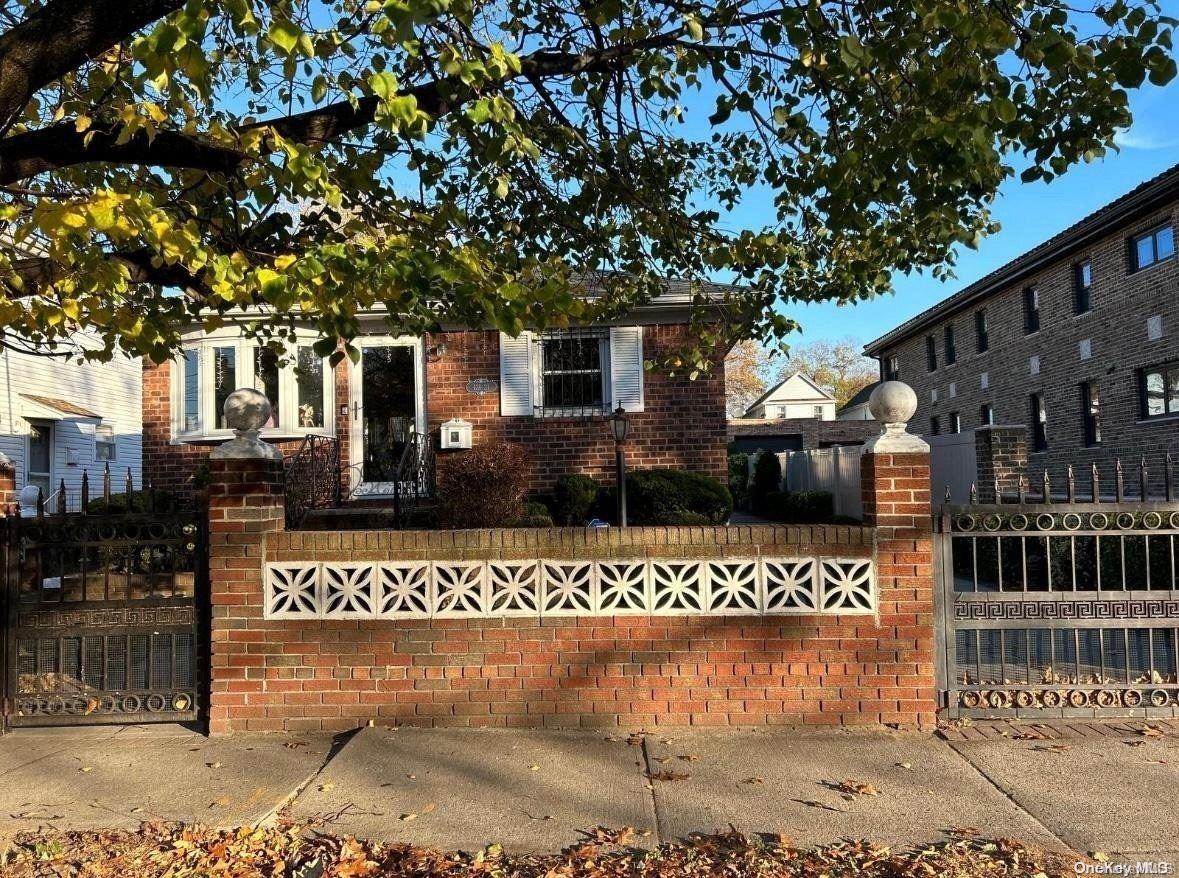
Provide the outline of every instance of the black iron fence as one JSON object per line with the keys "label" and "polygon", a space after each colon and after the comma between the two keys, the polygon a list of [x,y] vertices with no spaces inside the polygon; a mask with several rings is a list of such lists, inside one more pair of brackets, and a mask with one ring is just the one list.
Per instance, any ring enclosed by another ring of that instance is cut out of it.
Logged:
{"label": "black iron fence", "polygon": [[121,494],[112,494],[109,473],[105,475],[101,501],[89,497],[89,478],[84,476],[80,493],[71,499],[62,485],[53,498],[51,511],[41,496],[33,508],[12,507],[0,521],[0,552],[3,562],[4,671],[4,721],[8,726],[193,720],[202,708],[207,596],[207,557],[203,511],[183,507],[150,489],[136,492],[128,479]]}
{"label": "black iron fence", "polygon": [[1046,476],[1032,492],[1022,480],[1016,495],[996,504],[944,505],[937,517],[939,680],[943,707],[951,716],[1088,715],[1112,714],[1179,715],[1179,508],[1169,473],[1161,496],[1152,496],[1146,467],[1138,467],[1131,487],[1120,464],[1113,467],[1111,493],[1105,492],[1099,472],[1090,469],[1083,489],[1070,477],[1059,500]]}
{"label": "black iron fence", "polygon": [[284,459],[285,481],[285,510],[286,526],[294,530],[301,526],[308,512],[314,509],[332,508],[340,505],[342,480],[340,446],[338,438],[313,434],[305,436],[298,449]]}

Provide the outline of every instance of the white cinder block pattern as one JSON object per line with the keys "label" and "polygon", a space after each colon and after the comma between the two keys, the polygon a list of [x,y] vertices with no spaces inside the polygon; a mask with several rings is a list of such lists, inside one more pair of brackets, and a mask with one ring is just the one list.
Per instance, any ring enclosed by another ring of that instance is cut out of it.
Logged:
{"label": "white cinder block pattern", "polygon": [[1163,335],[1163,320],[1161,316],[1153,316],[1147,319],[1146,326],[1148,340],[1152,341],[1161,339]]}
{"label": "white cinder block pattern", "polygon": [[294,563],[290,564],[267,564],[265,574],[265,617],[271,619],[300,618],[314,618],[322,615],[318,584],[319,568],[318,564]]}
{"label": "white cinder block pattern", "polygon": [[1078,342],[1079,354],[1079,358],[1082,360],[1089,360],[1092,356],[1092,344],[1091,339],[1083,339]]}
{"label": "white cinder block pattern", "polygon": [[375,592],[377,573],[375,565],[368,563],[343,563],[322,566],[320,572],[321,604],[325,616],[329,618],[371,618],[375,614],[376,602]]}
{"label": "white cinder block pattern", "polygon": [[603,616],[632,614],[681,615],[871,614],[876,610],[873,562],[867,558],[760,558],[576,560],[542,559],[478,561],[309,562],[267,563],[264,576],[265,619],[356,619]]}

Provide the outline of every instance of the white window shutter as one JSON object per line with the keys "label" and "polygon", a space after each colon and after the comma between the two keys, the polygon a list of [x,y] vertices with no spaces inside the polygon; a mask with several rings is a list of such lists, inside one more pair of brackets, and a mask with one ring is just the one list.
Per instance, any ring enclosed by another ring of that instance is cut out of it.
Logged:
{"label": "white window shutter", "polygon": [[508,416],[533,415],[532,391],[533,387],[532,360],[533,336],[531,332],[524,332],[515,338],[500,332],[500,407],[501,415]]}
{"label": "white window shutter", "polygon": [[642,412],[644,408],[644,379],[642,339],[643,331],[642,326],[627,326],[625,327],[611,327],[610,332],[611,401],[611,409],[621,406],[628,412]]}

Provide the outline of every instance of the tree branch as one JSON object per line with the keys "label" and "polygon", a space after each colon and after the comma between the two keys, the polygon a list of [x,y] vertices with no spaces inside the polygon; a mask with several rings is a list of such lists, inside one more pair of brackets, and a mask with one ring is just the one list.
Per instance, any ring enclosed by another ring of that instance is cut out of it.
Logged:
{"label": "tree branch", "polygon": [[38,90],[76,69],[86,61],[94,59],[149,24],[183,7],[185,0],[52,0],[0,36],[0,130],[6,127]]}

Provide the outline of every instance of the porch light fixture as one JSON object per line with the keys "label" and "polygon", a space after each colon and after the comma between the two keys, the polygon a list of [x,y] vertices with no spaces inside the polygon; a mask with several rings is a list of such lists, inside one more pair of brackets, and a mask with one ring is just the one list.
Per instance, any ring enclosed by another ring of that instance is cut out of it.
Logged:
{"label": "porch light fixture", "polygon": [[623,407],[620,405],[607,419],[615,443],[616,459],[616,480],[617,514],[619,527],[627,527],[626,492],[624,445],[630,433],[630,421]]}
{"label": "porch light fixture", "polygon": [[435,362],[442,359],[448,351],[448,345],[444,342],[439,342],[426,349],[429,361]]}

